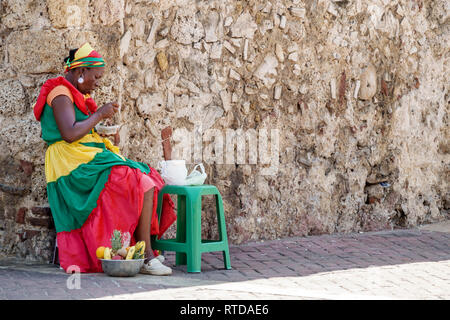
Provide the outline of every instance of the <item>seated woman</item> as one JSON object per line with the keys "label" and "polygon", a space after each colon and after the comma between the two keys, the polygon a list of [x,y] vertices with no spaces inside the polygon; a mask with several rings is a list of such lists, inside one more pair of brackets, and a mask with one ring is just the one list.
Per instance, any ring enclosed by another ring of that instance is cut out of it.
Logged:
{"label": "seated woman", "polygon": [[110,246],[110,240],[114,229],[132,234],[132,244],[142,240],[146,242],[145,261],[140,273],[159,275],[169,275],[173,271],[162,263],[163,259],[156,258],[151,248],[150,235],[161,235],[175,220],[174,205],[170,198],[165,196],[163,200],[161,220],[159,224],[156,212],[157,192],[164,186],[164,182],[156,170],[143,163],[133,161],[122,156],[119,151],[108,139],[100,137],[94,128],[102,119],[111,118],[120,108],[116,102],[108,103],[98,108],[89,94],[98,87],[105,68],[104,59],[86,42],[81,48],[70,51],[69,57],[65,59],[65,76],[48,80],[43,86],[34,109],[35,118],[41,122],[42,138],[48,145],[45,157],[45,170],[48,199],[55,223],[60,264],[64,270],[73,265],[78,266],[81,272],[102,272],[101,261],[96,258],[96,249],[100,246]]}

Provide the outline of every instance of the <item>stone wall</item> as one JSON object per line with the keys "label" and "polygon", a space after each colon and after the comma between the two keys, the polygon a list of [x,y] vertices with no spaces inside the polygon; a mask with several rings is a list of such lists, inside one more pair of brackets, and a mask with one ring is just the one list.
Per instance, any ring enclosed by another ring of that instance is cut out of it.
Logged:
{"label": "stone wall", "polygon": [[[55,234],[46,196],[44,169],[45,145],[40,138],[40,124],[33,119],[32,108],[43,82],[62,73],[62,60],[70,50],[87,41],[106,58],[107,66],[102,88],[94,94],[98,105],[116,99],[123,109],[115,120],[120,126],[120,146],[124,156],[156,166],[163,157],[159,132],[168,125],[173,126],[177,154],[192,164],[202,161],[208,174],[207,182],[218,187],[223,197],[230,240],[235,244],[253,240],[326,233],[355,232],[407,227],[448,219],[449,198],[449,80],[450,6],[447,0],[257,0],[237,1],[152,0],[142,1],[118,0],[2,0],[0,11],[0,253],[34,260],[50,261]],[[205,199],[203,229],[204,236],[217,237],[212,199]],[[243,150],[241,144],[227,145],[231,133],[250,136]]]}

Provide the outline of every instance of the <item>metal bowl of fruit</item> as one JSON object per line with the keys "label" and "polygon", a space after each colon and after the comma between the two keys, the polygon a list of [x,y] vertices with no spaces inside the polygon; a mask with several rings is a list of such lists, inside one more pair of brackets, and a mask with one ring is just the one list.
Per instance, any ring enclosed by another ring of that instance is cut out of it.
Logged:
{"label": "metal bowl of fruit", "polygon": [[140,259],[120,260],[104,259],[100,259],[101,261],[103,270],[107,275],[117,277],[131,277],[136,275],[139,271],[143,264],[145,259]]}
{"label": "metal bowl of fruit", "polygon": [[111,247],[107,247],[101,246],[97,248],[96,253],[97,258],[101,261],[103,272],[110,276],[123,277],[131,277],[137,274],[144,263],[145,258],[144,254],[145,250],[145,241],[139,241],[133,246],[129,246],[131,236],[128,232],[123,234],[120,230],[114,230],[111,239]]}

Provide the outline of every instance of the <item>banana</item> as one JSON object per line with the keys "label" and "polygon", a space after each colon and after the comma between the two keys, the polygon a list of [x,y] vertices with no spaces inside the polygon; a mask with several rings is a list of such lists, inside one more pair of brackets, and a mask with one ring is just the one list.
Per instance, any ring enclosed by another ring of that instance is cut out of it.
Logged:
{"label": "banana", "polygon": [[135,252],[135,246],[132,246],[128,251],[126,258],[126,260],[130,260],[132,259]]}
{"label": "banana", "polygon": [[110,260],[111,258],[111,249],[107,247],[106,249],[105,247],[104,254],[104,259]]}

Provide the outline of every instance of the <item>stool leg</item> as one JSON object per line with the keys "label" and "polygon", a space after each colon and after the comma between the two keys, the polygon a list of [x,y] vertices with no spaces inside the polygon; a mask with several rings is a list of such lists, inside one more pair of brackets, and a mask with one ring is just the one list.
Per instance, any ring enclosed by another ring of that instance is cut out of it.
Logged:
{"label": "stool leg", "polygon": [[228,248],[222,252],[223,254],[224,265],[225,269],[229,270],[232,269],[231,264],[229,250]]}
{"label": "stool leg", "polygon": [[219,192],[215,195],[216,201],[216,207],[217,217],[219,232],[220,241],[222,241],[223,242],[225,246],[225,250],[222,251],[223,255],[224,265],[226,269],[231,269],[231,264],[229,250],[227,234],[223,206],[222,198]]}
{"label": "stool leg", "polygon": [[186,233],[187,255],[187,272],[201,272],[201,204],[201,198],[200,194],[190,196],[186,204],[186,223],[187,227]]}
{"label": "stool leg", "polygon": [[[177,195],[177,221],[176,242],[186,242],[186,195]],[[175,259],[175,265],[186,265],[187,263],[186,253],[182,252],[176,252]]]}

